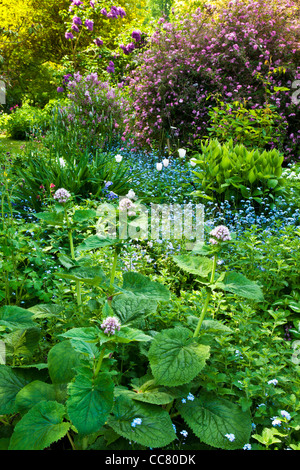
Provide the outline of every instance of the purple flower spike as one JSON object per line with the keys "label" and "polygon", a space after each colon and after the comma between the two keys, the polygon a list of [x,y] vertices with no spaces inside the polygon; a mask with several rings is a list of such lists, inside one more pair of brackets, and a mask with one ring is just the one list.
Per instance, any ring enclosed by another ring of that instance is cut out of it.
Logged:
{"label": "purple flower spike", "polygon": [[104,8],[102,8],[100,12],[101,12],[101,14],[107,17],[108,15],[108,13],[106,9]]}
{"label": "purple flower spike", "polygon": [[110,60],[109,65],[107,68],[107,72],[112,73],[114,73],[115,72],[114,65],[113,61],[111,61]]}
{"label": "purple flower spike", "polygon": [[65,34],[65,38],[68,39],[73,39],[74,37],[72,33],[70,32],[66,32]]}
{"label": "purple flower spike", "polygon": [[61,93],[59,92],[64,92],[64,88],[62,87],[58,87],[57,90],[57,92]]}
{"label": "purple flower spike", "polygon": [[94,25],[93,20],[91,20],[87,19],[86,21],[85,19],[85,25],[89,31],[93,31],[93,27]]}
{"label": "purple flower spike", "polygon": [[82,21],[80,17],[76,16],[74,16],[72,22],[73,20],[73,24],[80,25],[78,26],[82,25]]}
{"label": "purple flower spike", "polygon": [[141,39],[141,33],[142,35],[141,31],[137,30],[136,30],[132,32],[132,38],[136,40],[136,42],[139,42]]}

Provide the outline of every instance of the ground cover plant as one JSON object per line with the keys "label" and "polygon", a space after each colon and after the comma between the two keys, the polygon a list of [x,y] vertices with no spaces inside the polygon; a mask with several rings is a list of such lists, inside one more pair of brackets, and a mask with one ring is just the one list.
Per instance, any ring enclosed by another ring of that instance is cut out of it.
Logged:
{"label": "ground cover plant", "polygon": [[[299,450],[300,411],[299,379],[300,301],[299,279],[300,213],[299,135],[297,127],[299,104],[292,99],[293,83],[297,82],[298,24],[290,12],[298,13],[297,5],[281,1],[262,7],[262,1],[229,2],[216,10],[204,4],[197,9],[187,5],[186,16],[176,18],[176,10],[156,20],[154,31],[131,27],[124,32],[119,55],[112,44],[101,36],[97,25],[120,27],[127,14],[125,6],[73,0],[62,13],[66,29],[63,34],[71,50],[61,74],[57,97],[41,109],[28,105],[26,92],[23,104],[2,113],[1,126],[6,142],[11,128],[23,139],[13,148],[0,145],[0,269],[0,450],[57,450],[144,451],[159,449],[166,451],[253,450]],[[34,109],[38,110],[46,119],[35,118]]]}

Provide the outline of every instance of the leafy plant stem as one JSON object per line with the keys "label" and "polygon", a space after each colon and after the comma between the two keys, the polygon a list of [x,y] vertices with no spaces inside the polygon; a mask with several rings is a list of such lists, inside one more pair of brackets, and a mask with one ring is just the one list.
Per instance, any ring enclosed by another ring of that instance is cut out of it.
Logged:
{"label": "leafy plant stem", "polygon": [[102,363],[105,353],[105,347],[104,347],[101,352],[99,357],[98,362],[96,366],[96,368],[94,372],[94,373],[95,378],[98,374],[100,370]]}
{"label": "leafy plant stem", "polygon": [[[71,256],[73,260],[75,260],[75,256],[74,245],[73,241],[72,230],[68,216],[66,206],[64,209],[66,224],[67,224],[68,234],[70,246]],[[76,287],[77,303],[80,310],[82,313],[82,309],[81,290],[80,281],[76,281]]]}
{"label": "leafy plant stem", "polygon": [[[193,337],[197,337],[198,335],[208,307],[210,299],[211,299],[212,293],[211,289],[208,286],[207,290],[207,294],[201,313],[199,320],[194,332]],[[210,284],[212,284],[214,280],[216,268],[217,261],[217,257],[218,256],[214,255],[213,261],[212,274],[211,272]]]}

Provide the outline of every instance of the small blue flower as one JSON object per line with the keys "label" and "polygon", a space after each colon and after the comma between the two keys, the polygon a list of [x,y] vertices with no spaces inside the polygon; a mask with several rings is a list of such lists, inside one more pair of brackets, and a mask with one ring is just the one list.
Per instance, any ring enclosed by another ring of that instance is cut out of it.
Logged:
{"label": "small blue flower", "polygon": [[272,423],[273,426],[281,426],[281,420],[276,417],[270,418],[273,420]]}
{"label": "small blue flower", "polygon": [[229,441],[232,442],[235,440],[235,435],[232,433],[228,433],[224,435],[226,436],[224,437],[228,438]]}
{"label": "small blue flower", "polygon": [[278,384],[278,380],[276,379],[271,379],[273,380],[269,380],[268,383],[268,384],[272,384],[276,386]]}
{"label": "small blue flower", "polygon": [[180,430],[180,434],[181,434],[186,438],[188,436],[188,432],[186,430],[182,430],[181,432]]}
{"label": "small blue flower", "polygon": [[186,403],[186,399],[184,397],[181,401],[182,403]]}
{"label": "small blue flower", "polygon": [[282,416],[288,420],[292,419],[291,418],[291,415],[286,411],[285,410],[281,410],[281,412],[280,412]]}
{"label": "small blue flower", "polygon": [[141,425],[142,423],[142,419],[140,418],[136,418],[132,421],[131,425],[132,427],[136,427],[136,425]]}
{"label": "small blue flower", "polygon": [[243,450],[251,450],[251,444],[245,444],[243,448]]}
{"label": "small blue flower", "polygon": [[196,398],[192,395],[194,394],[189,393],[187,397],[188,400],[192,401]]}

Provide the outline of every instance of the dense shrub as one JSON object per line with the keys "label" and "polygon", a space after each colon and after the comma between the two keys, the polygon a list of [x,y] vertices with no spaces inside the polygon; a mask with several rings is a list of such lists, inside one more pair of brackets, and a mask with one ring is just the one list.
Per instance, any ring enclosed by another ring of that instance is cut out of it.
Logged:
{"label": "dense shrub", "polygon": [[45,111],[39,108],[32,106],[25,102],[21,107],[15,107],[7,120],[6,125],[6,130],[8,135],[14,139],[19,140],[25,140],[30,133],[39,131],[43,128],[47,128],[47,122],[49,118],[49,114]]}
{"label": "dense shrub", "polygon": [[[297,67],[299,53],[297,42],[299,35],[299,24],[290,20],[291,9],[298,8],[284,0],[276,2],[276,8],[259,0],[255,2],[230,2],[227,8],[212,17],[211,8],[200,9],[173,23],[169,23],[161,19],[159,27],[151,39],[151,47],[143,54],[143,62],[130,80],[130,94],[135,103],[134,115],[128,120],[123,139],[129,138],[133,130],[136,145],[159,146],[163,149],[171,136],[173,145],[192,143],[194,139],[204,136],[209,122],[208,110],[216,103],[216,97],[221,97],[226,102],[246,100],[248,109],[262,108],[271,103],[276,105],[277,112],[287,119],[287,130],[283,137],[286,155],[292,158],[299,143],[296,126],[298,113],[296,105],[292,103],[292,91],[278,90],[274,87],[286,87],[290,89],[293,81],[300,76]],[[290,133],[294,135],[293,147],[289,145]]]}
{"label": "dense shrub", "polygon": [[[125,100],[120,89],[111,87],[108,82],[99,81],[97,73],[91,73],[84,77],[78,72],[73,75],[66,75],[64,81],[70,103],[64,110],[66,128],[70,129],[75,126],[79,126],[82,138],[82,143],[93,141],[96,146],[109,139],[119,135],[123,125],[123,111]],[[63,91],[62,87],[58,91]]]}

